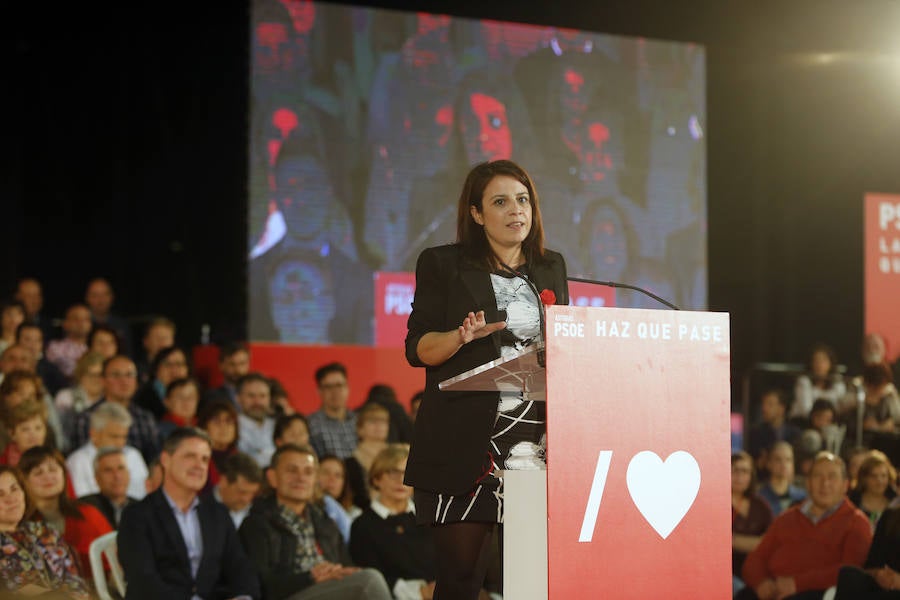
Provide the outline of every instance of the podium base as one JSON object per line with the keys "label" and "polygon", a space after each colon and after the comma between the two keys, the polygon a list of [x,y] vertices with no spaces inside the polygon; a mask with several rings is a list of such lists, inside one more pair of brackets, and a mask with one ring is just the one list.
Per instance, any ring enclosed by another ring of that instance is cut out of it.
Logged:
{"label": "podium base", "polygon": [[518,600],[548,600],[547,505],[547,470],[505,470],[503,474],[504,497],[503,534],[503,597]]}

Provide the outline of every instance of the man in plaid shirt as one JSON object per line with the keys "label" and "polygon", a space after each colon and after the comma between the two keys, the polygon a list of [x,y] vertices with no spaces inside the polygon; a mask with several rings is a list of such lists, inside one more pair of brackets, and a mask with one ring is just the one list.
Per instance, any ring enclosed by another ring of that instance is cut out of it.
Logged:
{"label": "man in plaid shirt", "polygon": [[104,364],[103,375],[104,395],[99,401],[76,417],[72,447],[80,447],[89,440],[90,416],[95,409],[106,402],[114,402],[126,408],[134,421],[128,431],[128,445],[138,449],[148,464],[159,455],[159,435],[155,419],[149,412],[131,403],[137,389],[137,368],[131,359],[121,354],[108,359]]}
{"label": "man in plaid shirt", "polygon": [[346,368],[341,363],[330,363],[319,368],[315,375],[318,387],[318,392],[321,402],[321,409],[309,416],[310,443],[320,457],[330,454],[345,459],[353,453],[357,444],[356,415],[347,409],[349,390]]}

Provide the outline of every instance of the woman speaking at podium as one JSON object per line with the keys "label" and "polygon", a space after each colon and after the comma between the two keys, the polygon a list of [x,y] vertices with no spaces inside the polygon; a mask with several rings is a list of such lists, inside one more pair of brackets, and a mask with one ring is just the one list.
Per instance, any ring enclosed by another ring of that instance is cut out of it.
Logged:
{"label": "woman speaking at podium", "polygon": [[435,600],[477,599],[488,566],[490,543],[495,523],[503,523],[503,469],[545,469],[546,432],[545,403],[529,401],[517,392],[439,392],[439,382],[501,357],[511,357],[542,338],[542,303],[568,304],[565,262],[560,254],[545,249],[539,199],[528,173],[508,159],[478,164],[468,173],[458,202],[456,243],[423,250],[417,261],[415,294],[406,337],[406,356],[411,365],[426,367],[426,394],[418,414],[404,482],[414,487],[417,521],[432,525],[438,561]]}

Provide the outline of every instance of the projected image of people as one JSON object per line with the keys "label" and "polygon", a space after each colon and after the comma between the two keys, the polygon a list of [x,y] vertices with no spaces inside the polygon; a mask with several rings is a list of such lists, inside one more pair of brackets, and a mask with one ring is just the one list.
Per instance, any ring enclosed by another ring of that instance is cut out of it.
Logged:
{"label": "projected image of people", "polygon": [[[570,275],[642,286],[686,309],[706,308],[705,69],[703,48],[697,45],[613,36],[576,30],[295,0],[253,0],[249,208],[250,338],[262,342],[373,344],[380,317],[375,311],[375,276],[406,276],[423,248],[456,242],[457,183],[477,163],[507,158],[527,164],[552,210],[543,216],[547,242],[565,255]],[[618,290],[614,304],[627,307],[661,308],[657,303]]]}

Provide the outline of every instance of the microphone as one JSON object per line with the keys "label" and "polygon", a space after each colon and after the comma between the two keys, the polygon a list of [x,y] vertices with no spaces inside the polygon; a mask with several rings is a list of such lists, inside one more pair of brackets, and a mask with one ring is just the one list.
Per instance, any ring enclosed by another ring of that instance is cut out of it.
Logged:
{"label": "microphone", "polygon": [[653,299],[667,307],[673,310],[680,310],[677,306],[649,291],[640,287],[628,284],[609,281],[603,281],[569,276],[566,280],[610,287],[634,290],[639,292]]}
{"label": "microphone", "polygon": [[539,366],[543,368],[546,366],[546,356],[545,351],[546,337],[545,308],[539,292],[534,284],[527,275],[501,262],[501,266],[509,272],[524,280],[534,295],[538,303],[541,343],[545,345],[537,350],[537,358]]}

